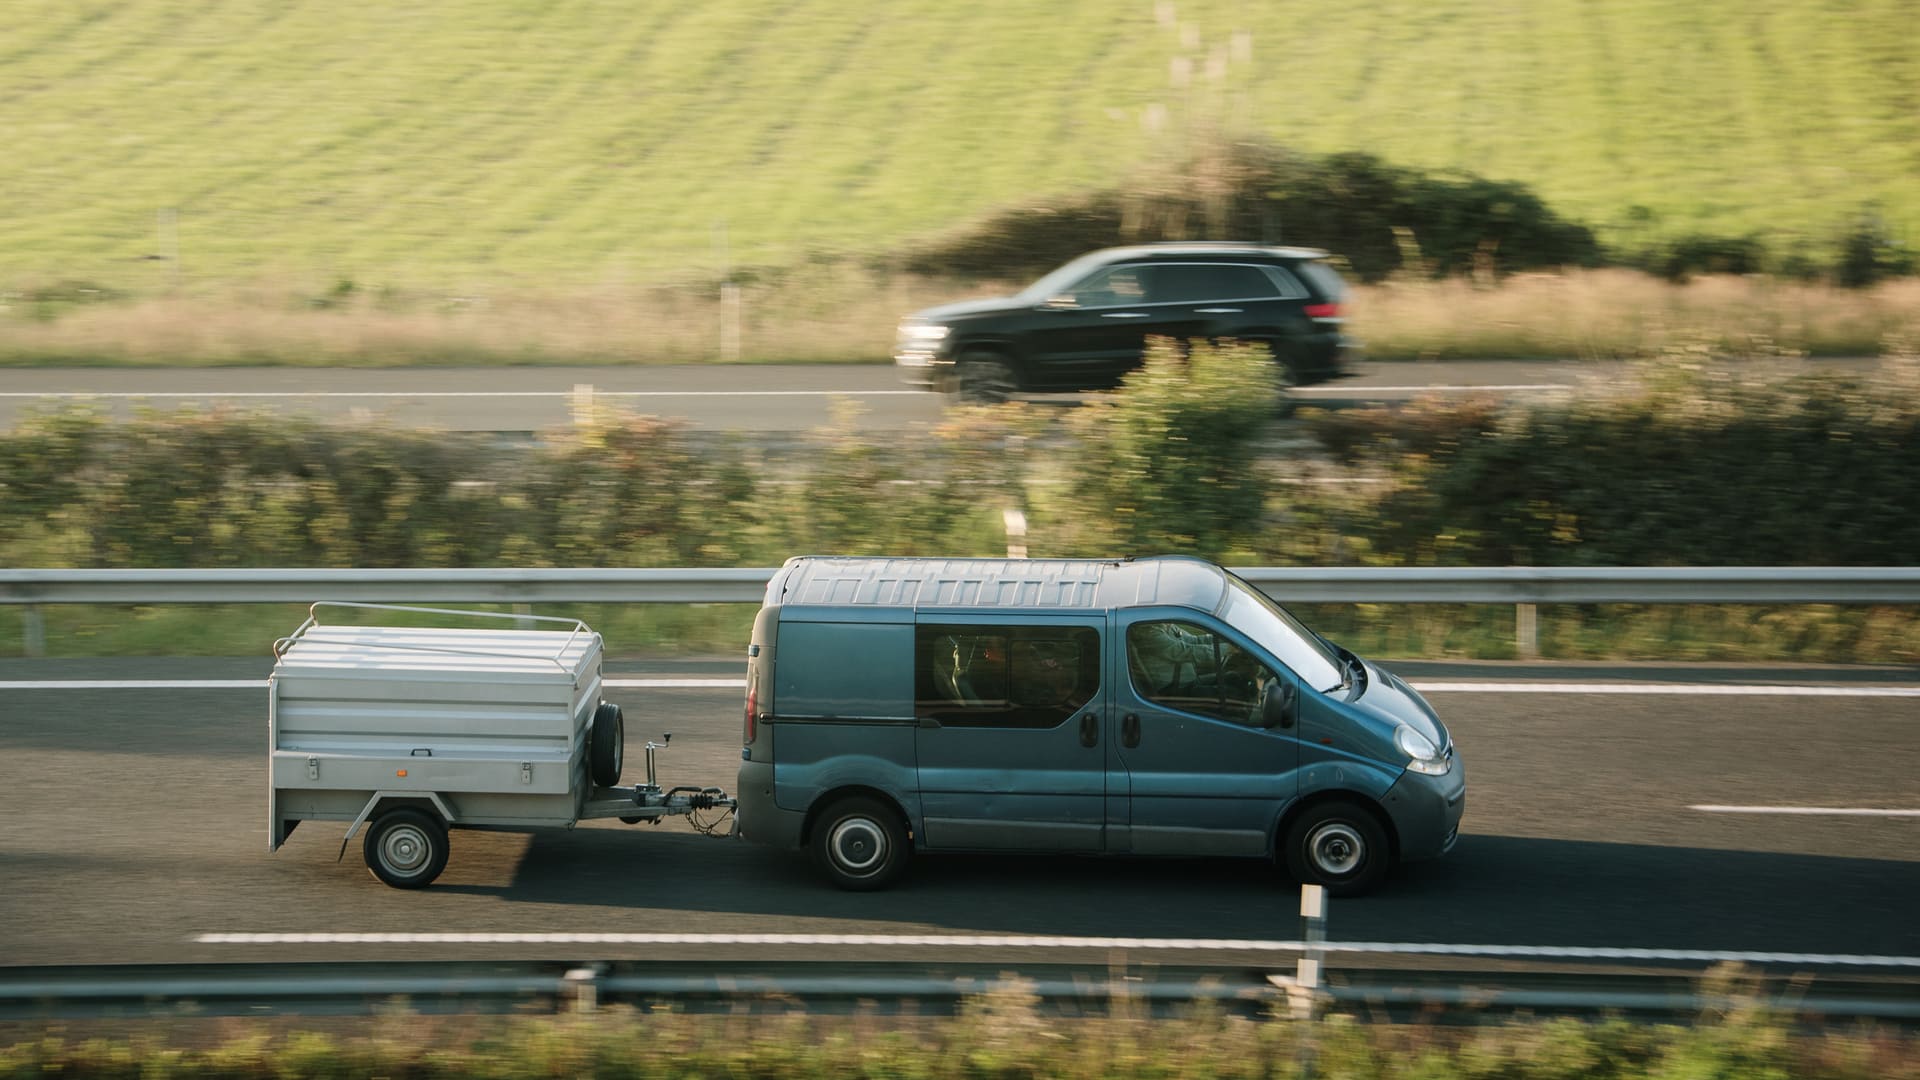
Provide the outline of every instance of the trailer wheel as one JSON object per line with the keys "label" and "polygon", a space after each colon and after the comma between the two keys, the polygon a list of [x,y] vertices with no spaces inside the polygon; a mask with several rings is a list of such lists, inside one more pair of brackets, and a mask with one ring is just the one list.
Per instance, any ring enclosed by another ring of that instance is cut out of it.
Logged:
{"label": "trailer wheel", "polygon": [[815,861],[833,884],[848,891],[872,891],[886,888],[904,871],[909,851],[909,842],[903,822],[893,808],[873,798],[855,795],[832,804],[812,827],[811,846]]}
{"label": "trailer wheel", "polygon": [[375,877],[394,888],[421,888],[433,882],[445,868],[449,854],[448,831],[439,818],[418,809],[404,807],[387,811],[376,818],[366,835],[363,848],[365,862]]}
{"label": "trailer wheel", "polygon": [[623,768],[624,738],[622,711],[618,705],[602,701],[594,713],[589,744],[589,761],[591,780],[600,787],[611,787],[617,784]]}

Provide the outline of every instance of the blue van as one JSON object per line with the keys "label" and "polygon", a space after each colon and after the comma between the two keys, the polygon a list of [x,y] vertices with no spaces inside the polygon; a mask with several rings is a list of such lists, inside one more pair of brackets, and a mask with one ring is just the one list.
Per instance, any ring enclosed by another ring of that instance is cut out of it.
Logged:
{"label": "blue van", "polygon": [[832,883],[849,890],[881,889],[899,878],[912,854],[965,851],[1257,857],[1277,860],[1295,878],[1350,896],[1374,887],[1397,861],[1441,855],[1453,847],[1464,807],[1465,779],[1451,737],[1427,702],[1402,680],[1320,636],[1258,590],[1210,561],[1172,556],[1114,561],[804,557],[789,560],[771,580],[749,644],[743,759],[738,776],[738,830],[749,841],[810,853]]}

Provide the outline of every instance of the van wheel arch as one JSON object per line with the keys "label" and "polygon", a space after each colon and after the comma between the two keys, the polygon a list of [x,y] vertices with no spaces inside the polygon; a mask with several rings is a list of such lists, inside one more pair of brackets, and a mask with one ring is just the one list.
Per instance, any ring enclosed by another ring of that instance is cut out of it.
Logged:
{"label": "van wheel arch", "polygon": [[803,847],[811,842],[815,826],[826,810],[844,799],[864,797],[876,800],[893,809],[910,839],[918,840],[912,819],[894,796],[876,788],[858,785],[851,785],[830,790],[818,797],[809,808],[801,829],[800,842]]}
{"label": "van wheel arch", "polygon": [[850,891],[873,891],[886,888],[902,875],[912,854],[912,835],[909,821],[893,798],[871,789],[841,789],[819,800],[805,823],[803,843],[817,866],[836,887]]}
{"label": "van wheel arch", "polygon": [[1398,865],[1401,857],[1401,843],[1392,818],[1377,799],[1353,790],[1329,790],[1315,793],[1296,802],[1281,815],[1271,834],[1269,855],[1282,870],[1287,869],[1286,840],[1295,823],[1312,810],[1330,803],[1340,803],[1356,806],[1370,813],[1386,838],[1390,865]]}

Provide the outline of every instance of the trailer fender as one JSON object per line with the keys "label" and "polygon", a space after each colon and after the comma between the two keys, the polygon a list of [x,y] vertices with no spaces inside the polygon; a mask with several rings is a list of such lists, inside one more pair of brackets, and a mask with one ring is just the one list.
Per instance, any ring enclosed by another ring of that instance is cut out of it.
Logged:
{"label": "trailer fender", "polygon": [[337,861],[343,861],[347,847],[359,829],[382,803],[389,800],[416,802],[423,800],[429,801],[440,815],[444,823],[451,825],[457,821],[457,817],[437,792],[431,792],[382,790],[374,792],[359,814],[353,819],[343,839]]}

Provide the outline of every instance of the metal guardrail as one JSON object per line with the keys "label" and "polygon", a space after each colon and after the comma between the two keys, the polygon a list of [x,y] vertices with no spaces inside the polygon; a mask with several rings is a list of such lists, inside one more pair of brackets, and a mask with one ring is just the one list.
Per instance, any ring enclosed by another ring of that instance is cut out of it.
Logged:
{"label": "metal guardrail", "polygon": [[[0,569],[0,604],[27,604],[26,652],[37,656],[44,644],[37,606],[51,604],[305,603],[320,599],[377,603],[743,603],[760,601],[776,568],[178,569],[37,569]],[[1248,567],[1234,572],[1285,603],[1435,603],[1516,605],[1516,647],[1523,658],[1538,655],[1535,605],[1557,603],[1763,603],[1920,604],[1920,567],[1333,567]]]}
{"label": "metal guardrail", "polygon": [[[760,601],[775,568],[588,568],[362,569],[315,568],[307,569],[0,569],[0,604],[96,603],[105,604],[308,602],[318,599],[381,602],[543,603],[640,602],[689,603]],[[1234,572],[1284,602],[1452,603],[1473,604],[1618,603],[1920,603],[1920,567],[1487,567],[1267,567],[1235,568]]]}
{"label": "metal guardrail", "polygon": [[1250,1016],[1303,1015],[1350,1008],[1364,1015],[1502,1021],[1516,1014],[1629,1014],[1646,1019],[1683,1021],[1742,999],[1784,1016],[1840,1021],[1920,1022],[1920,994],[1912,977],[1747,972],[1736,980],[1714,980],[1704,971],[1511,971],[1366,968],[1339,971],[1324,983],[1307,1013],[1285,978],[1264,974],[1259,965],[1114,967],[1111,963],[1015,965],[836,964],[712,962],[464,961],[118,965],[0,968],[0,1019],[15,1021],[96,1017],[374,1014],[402,1000],[409,1010],[425,1014],[589,1011],[607,1005],[668,1003],[682,1012],[844,1012],[865,1002],[910,1005],[913,1015],[951,1015],[969,1000],[1016,983],[1048,1009],[1071,1015],[1107,1014],[1173,1016],[1200,1002]]}

